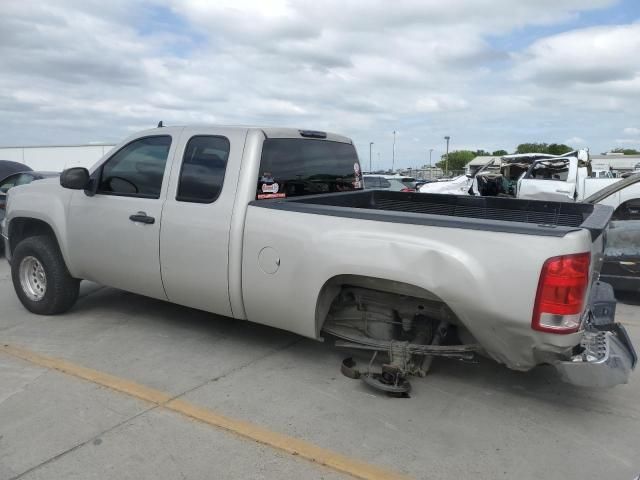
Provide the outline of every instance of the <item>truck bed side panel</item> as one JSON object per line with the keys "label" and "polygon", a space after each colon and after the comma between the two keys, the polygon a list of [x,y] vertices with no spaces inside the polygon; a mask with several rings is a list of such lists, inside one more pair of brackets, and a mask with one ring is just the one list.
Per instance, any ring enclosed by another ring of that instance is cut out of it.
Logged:
{"label": "truck bed side panel", "polygon": [[[250,205],[247,212],[243,252],[243,297],[248,320],[295,332],[308,337],[318,338],[321,325],[316,325],[316,306],[319,293],[326,282],[337,275],[357,275],[407,283],[426,290],[446,303],[477,339],[491,351],[500,352],[495,358],[513,368],[527,369],[535,365],[531,344],[545,343],[548,337],[530,329],[532,310],[540,271],[544,261],[551,256],[592,250],[591,238],[587,230],[572,231],[562,237],[542,236],[408,224],[380,222],[362,219],[288,211]],[[565,335],[559,342],[565,347],[573,345],[578,341],[574,335]]]}

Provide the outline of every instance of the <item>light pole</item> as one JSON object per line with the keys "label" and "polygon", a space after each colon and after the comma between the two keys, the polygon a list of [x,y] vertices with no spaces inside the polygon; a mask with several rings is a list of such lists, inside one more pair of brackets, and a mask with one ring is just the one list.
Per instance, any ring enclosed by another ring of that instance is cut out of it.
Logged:
{"label": "light pole", "polygon": [[429,152],[429,166],[430,178],[434,177],[433,176],[432,165],[432,153],[434,149],[430,147]]}
{"label": "light pole", "polygon": [[396,136],[396,132],[394,129],[393,134],[393,141],[392,160],[392,173],[394,173],[395,163],[395,152]]}
{"label": "light pole", "polygon": [[369,173],[373,172],[372,171],[372,144],[373,146],[374,142],[369,142],[369,163]]}
{"label": "light pole", "polygon": [[447,173],[448,171],[448,164],[449,146],[450,136],[445,136],[444,138],[446,141],[446,152],[445,169]]}

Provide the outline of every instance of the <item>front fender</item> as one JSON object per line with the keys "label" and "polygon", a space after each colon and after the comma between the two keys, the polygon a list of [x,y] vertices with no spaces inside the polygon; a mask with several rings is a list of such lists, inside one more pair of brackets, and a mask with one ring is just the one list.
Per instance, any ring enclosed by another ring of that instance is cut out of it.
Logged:
{"label": "front fender", "polygon": [[66,264],[71,274],[74,275],[73,260],[67,248],[67,229],[66,212],[72,191],[64,189],[60,186],[57,179],[40,180],[31,184],[15,187],[10,190],[6,219],[7,234],[11,236],[13,222],[19,219],[33,219],[46,223],[53,231]]}

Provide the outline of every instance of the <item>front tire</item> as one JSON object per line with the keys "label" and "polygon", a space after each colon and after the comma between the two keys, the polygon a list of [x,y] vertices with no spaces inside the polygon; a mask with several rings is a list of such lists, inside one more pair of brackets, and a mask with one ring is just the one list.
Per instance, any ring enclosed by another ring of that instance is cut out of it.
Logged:
{"label": "front tire", "polygon": [[52,315],[62,313],[70,309],[78,298],[80,280],[74,278],[70,275],[56,241],[48,236],[33,236],[21,241],[14,250],[11,263],[11,271],[14,288],[18,297],[25,308],[34,313],[44,315]]}

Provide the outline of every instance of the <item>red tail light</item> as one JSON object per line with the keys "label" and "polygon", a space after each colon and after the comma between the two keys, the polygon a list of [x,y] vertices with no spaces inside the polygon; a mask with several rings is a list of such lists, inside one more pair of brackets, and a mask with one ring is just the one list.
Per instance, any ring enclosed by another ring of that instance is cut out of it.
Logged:
{"label": "red tail light", "polygon": [[572,333],[578,331],[585,301],[589,278],[590,253],[580,253],[549,258],[544,264],[540,276],[533,313],[532,328],[539,331],[562,334]]}
{"label": "red tail light", "polygon": [[409,188],[405,188],[401,189],[401,192],[415,192],[415,189]]}

